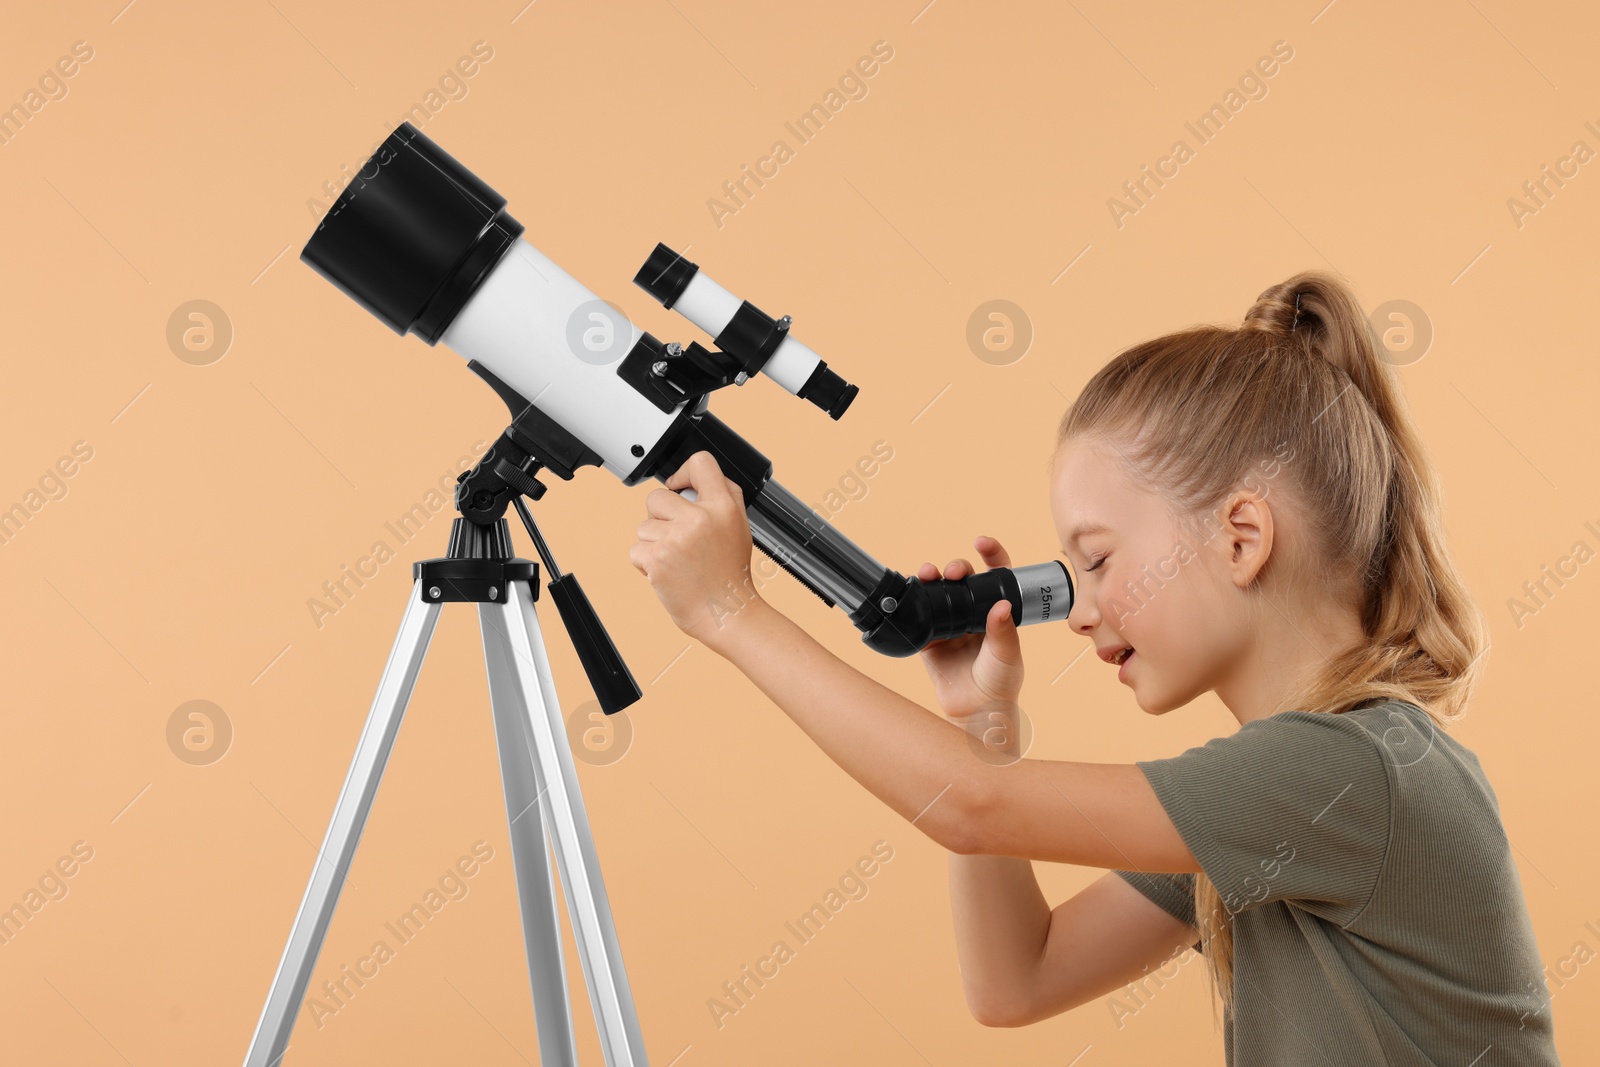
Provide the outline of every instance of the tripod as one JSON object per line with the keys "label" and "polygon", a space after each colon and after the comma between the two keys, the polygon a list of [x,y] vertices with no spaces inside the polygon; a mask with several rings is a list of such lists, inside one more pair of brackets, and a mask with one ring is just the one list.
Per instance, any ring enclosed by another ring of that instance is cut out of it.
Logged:
{"label": "tripod", "polygon": [[639,691],[572,574],[561,575],[521,497],[539,498],[546,488],[531,476],[540,464],[513,443],[510,430],[458,484],[457,505],[466,517],[454,520],[447,557],[415,562],[413,591],[247,1055],[245,1067],[279,1067],[315,963],[444,601],[477,603],[535,1012],[541,1064],[576,1066],[577,1058],[547,838],[554,851],[605,1061],[611,1067],[645,1067],[646,1053],[537,617],[539,564],[512,556],[504,506],[514,504],[552,578],[549,588],[607,715],[638,699]]}

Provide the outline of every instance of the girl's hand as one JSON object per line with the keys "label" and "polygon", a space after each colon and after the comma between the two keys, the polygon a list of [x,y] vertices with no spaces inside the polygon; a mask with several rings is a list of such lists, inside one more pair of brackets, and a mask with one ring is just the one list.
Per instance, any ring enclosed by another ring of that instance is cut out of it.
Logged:
{"label": "girl's hand", "polygon": [[[750,570],[752,536],[740,486],[725,477],[711,453],[699,450],[665,481],[666,488],[654,490],[645,499],[649,517],[638,526],[638,541],[629,551],[630,562],[645,575],[676,626],[706,644],[736,614],[764,604],[756,592]],[[693,488],[696,499],[692,501],[672,490]]]}
{"label": "girl's hand", "polygon": [[[985,632],[931,643],[919,654],[933,681],[941,708],[950,719],[962,722],[984,707],[1015,705],[1020,694],[1024,672],[1017,629],[1012,621],[1009,601],[995,603],[987,616]],[[962,579],[975,570],[964,558],[949,562],[942,574],[929,562],[920,566],[917,577],[924,581]],[[1009,555],[996,539],[982,535],[973,542],[987,568],[1010,567]]]}

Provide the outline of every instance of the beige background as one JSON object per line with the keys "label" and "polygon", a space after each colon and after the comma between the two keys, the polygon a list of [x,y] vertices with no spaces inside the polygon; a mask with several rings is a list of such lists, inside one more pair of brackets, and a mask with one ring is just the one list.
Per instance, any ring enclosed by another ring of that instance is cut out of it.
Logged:
{"label": "beige background", "polygon": [[[1487,678],[1457,735],[1479,754],[1496,787],[1548,971],[1558,1042],[1567,1063],[1600,1056],[1600,869],[1591,846],[1599,736],[1591,684],[1598,577],[1589,562],[1520,624],[1507,602],[1583,542],[1600,548],[1593,436],[1596,165],[1591,162],[1519,226],[1506,201],[1582,142],[1600,150],[1594,9],[1506,3],[1164,5],[907,3],[762,6],[703,0],[376,5],[110,1],[12,6],[0,42],[0,105],[20,102],[79,40],[94,54],[0,151],[6,379],[0,398],[0,508],[19,503],[79,440],[94,453],[0,550],[5,723],[0,904],[19,902],[78,841],[94,854],[0,951],[7,1062],[140,1065],[241,1062],[410,589],[409,561],[443,551],[448,515],[402,546],[384,528],[506,420],[503,405],[446,350],[395,336],[296,259],[325,195],[481,40],[494,52],[422,128],[503,194],[539,248],[661,338],[699,337],[630,283],[658,239],[794,327],[862,392],[839,424],[764,381],[716,398],[715,410],[775,459],[779,479],[816,506],[880,440],[894,452],[833,519],[872,554],[902,569],[968,552],[975,533],[1000,535],[1021,563],[1055,555],[1042,470],[1056,420],[1084,380],[1123,345],[1198,321],[1235,322],[1259,291],[1306,266],[1343,271],[1367,307],[1409,300],[1435,333],[1423,358],[1402,354],[1404,388],[1442,470],[1452,546],[1493,631]],[[675,631],[626,557],[647,491],[589,470],[536,505],[561,564],[579,574],[645,691],[624,758],[580,772],[652,1063],[698,1065],[762,1062],[1129,1064],[1223,1060],[1198,960],[1119,1026],[1109,997],[1021,1031],[984,1030],[967,1015],[959,985],[941,850],[846,777],[736,671]],[[320,1028],[303,1013],[288,1062],[534,1062],[537,1051],[476,623],[461,606],[446,611],[313,981],[355,961],[480,838],[496,852],[454,900]],[[1234,727],[1215,698],[1153,721],[1063,627],[1025,633],[1036,757],[1114,762],[1173,754]],[[894,860],[720,1030],[706,1005],[881,839]],[[875,658],[844,619],[785,578],[764,591],[843,658],[916,700],[932,703],[920,663]],[[234,732],[222,759],[193,766],[168,745],[168,719],[191,699],[217,704]],[[999,298],[1023,308],[1035,336],[1022,358],[979,359],[965,338],[975,308]],[[785,130],[881,39],[894,55],[808,145]],[[1294,54],[1204,147],[1185,129],[1281,40]],[[306,601],[383,538],[399,556],[318,629]],[[177,358],[168,319],[189,300],[214,301],[232,326],[231,346]],[[1106,202],[1182,137],[1195,157],[1119,229]],[[795,155],[720,228],[706,202],[782,138]],[[570,646],[557,634],[550,649],[566,710],[592,699]],[[1100,872],[1040,864],[1052,904]],[[599,1062],[576,958],[568,956],[584,1055]]]}

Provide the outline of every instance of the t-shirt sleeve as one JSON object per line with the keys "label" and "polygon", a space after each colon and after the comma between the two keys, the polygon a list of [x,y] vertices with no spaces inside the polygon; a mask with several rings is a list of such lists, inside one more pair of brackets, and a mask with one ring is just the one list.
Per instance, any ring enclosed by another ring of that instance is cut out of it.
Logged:
{"label": "t-shirt sleeve", "polygon": [[1392,799],[1389,772],[1379,742],[1358,720],[1340,714],[1288,711],[1245,723],[1235,732],[1169,758],[1137,762],[1157,796],[1230,913],[1284,899],[1342,926],[1353,920],[1373,894],[1389,842]]}
{"label": "t-shirt sleeve", "polygon": [[[1146,897],[1173,917],[1191,926],[1195,926],[1194,891],[1194,875],[1187,873],[1171,873],[1143,872],[1119,869],[1113,871]],[[1201,946],[1198,940],[1191,947],[1200,950]]]}
{"label": "t-shirt sleeve", "polygon": [[1123,870],[1115,870],[1114,872],[1173,917],[1191,926],[1195,925],[1193,875],[1181,873],[1158,873]]}

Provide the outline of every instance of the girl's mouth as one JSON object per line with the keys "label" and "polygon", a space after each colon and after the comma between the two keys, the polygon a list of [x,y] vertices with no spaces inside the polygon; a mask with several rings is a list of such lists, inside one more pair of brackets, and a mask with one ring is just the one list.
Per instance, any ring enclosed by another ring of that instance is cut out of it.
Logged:
{"label": "girl's mouth", "polygon": [[1118,679],[1125,682],[1127,680],[1128,668],[1135,653],[1133,649],[1131,647],[1121,655],[1120,659],[1116,661],[1119,665]]}

